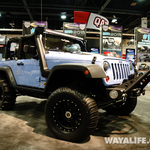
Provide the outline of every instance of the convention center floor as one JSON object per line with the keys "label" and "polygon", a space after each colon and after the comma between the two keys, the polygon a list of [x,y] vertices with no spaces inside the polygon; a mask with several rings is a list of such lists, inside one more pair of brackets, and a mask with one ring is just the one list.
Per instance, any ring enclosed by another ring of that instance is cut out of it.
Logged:
{"label": "convention center floor", "polygon": [[32,97],[22,96],[17,97],[17,102],[15,108],[11,111],[4,111],[0,110],[0,150],[122,150],[120,149],[127,150],[150,150],[150,89],[148,86],[145,95],[138,96],[138,102],[136,107],[134,111],[128,116],[117,116],[109,115],[103,110],[99,110],[99,123],[95,132],[87,139],[81,143],[74,143],[56,139],[48,129],[45,120],[44,112],[44,108],[45,100],[37,99]]}

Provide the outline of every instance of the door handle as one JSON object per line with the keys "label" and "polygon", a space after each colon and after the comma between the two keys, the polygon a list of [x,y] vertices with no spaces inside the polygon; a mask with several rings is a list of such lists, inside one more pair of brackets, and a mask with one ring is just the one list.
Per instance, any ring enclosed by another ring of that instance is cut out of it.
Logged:
{"label": "door handle", "polygon": [[22,65],[23,67],[24,63],[21,62],[16,64],[19,66]]}

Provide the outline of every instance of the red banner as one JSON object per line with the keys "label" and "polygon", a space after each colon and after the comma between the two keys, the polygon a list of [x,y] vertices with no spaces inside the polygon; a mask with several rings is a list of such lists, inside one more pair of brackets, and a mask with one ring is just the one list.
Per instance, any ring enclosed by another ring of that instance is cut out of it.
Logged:
{"label": "red banner", "polygon": [[88,21],[88,17],[89,19],[90,12],[76,11],[74,11],[74,22],[77,23],[87,23]]}
{"label": "red banner", "polygon": [[74,23],[86,23],[87,25],[86,29],[87,28],[100,30],[100,26],[105,25],[109,25],[109,23],[108,19],[98,14],[90,13],[90,12],[74,11]]}

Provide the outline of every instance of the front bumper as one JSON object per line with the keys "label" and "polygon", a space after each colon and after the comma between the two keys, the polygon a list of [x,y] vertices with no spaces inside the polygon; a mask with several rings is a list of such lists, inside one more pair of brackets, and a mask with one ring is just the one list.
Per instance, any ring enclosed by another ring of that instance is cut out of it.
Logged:
{"label": "front bumper", "polygon": [[145,86],[149,83],[150,79],[150,71],[149,69],[146,73],[142,74],[140,74],[136,77],[123,83],[120,85],[113,88],[108,88],[106,89],[107,95],[107,99],[111,101],[126,100],[126,98],[136,98],[136,97],[141,95],[142,93],[144,96],[145,92],[145,89],[144,91]]}

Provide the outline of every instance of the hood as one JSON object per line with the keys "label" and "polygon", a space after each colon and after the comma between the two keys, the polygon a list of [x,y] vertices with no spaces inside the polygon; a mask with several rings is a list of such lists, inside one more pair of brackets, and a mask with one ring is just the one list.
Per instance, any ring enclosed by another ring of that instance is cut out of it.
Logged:
{"label": "hood", "polygon": [[92,53],[86,52],[74,52],[76,53],[72,52],[74,53],[67,52],[51,51],[50,51],[45,55],[45,59],[47,60],[51,59],[52,60],[62,60],[70,62],[76,62],[80,61],[79,62],[83,61],[83,63],[88,62],[86,61],[90,62],[89,61],[91,62],[92,61],[95,56],[96,58],[96,62],[101,62],[105,60],[116,60],[129,61],[124,59],[108,56],[104,56],[106,55]]}

